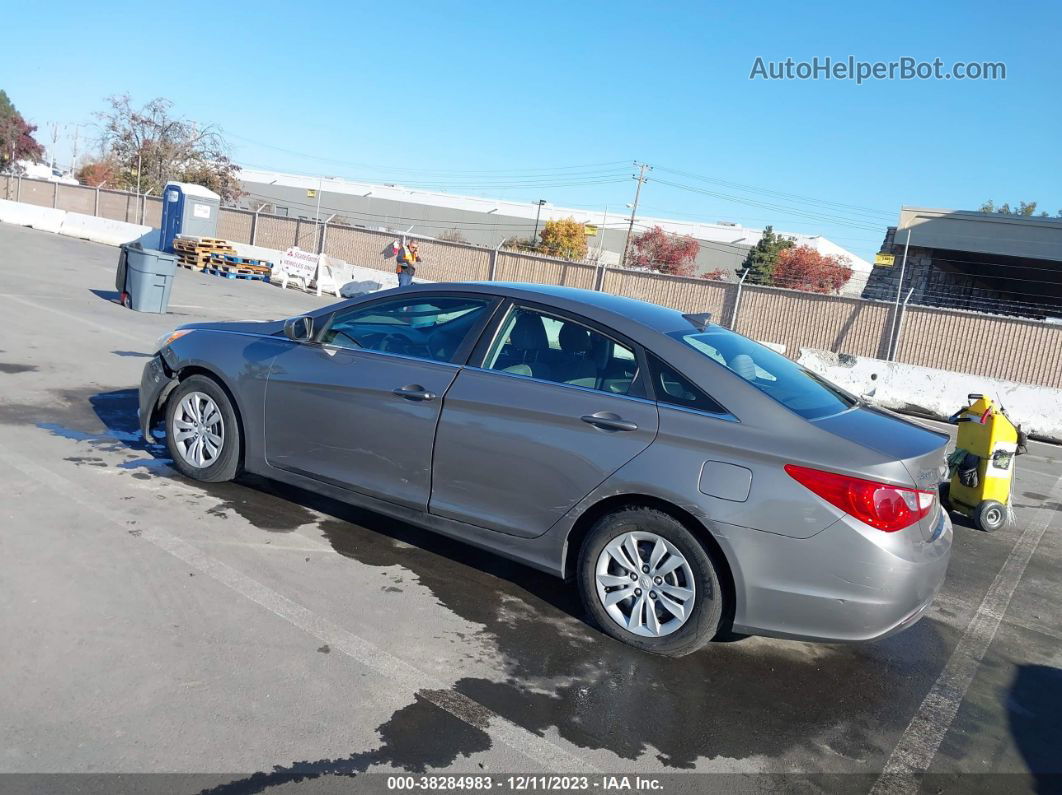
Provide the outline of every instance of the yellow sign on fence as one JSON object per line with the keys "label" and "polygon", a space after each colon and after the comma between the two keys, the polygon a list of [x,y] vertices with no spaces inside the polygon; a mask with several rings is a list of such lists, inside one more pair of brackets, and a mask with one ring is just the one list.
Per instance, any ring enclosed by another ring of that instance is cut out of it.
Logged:
{"label": "yellow sign on fence", "polygon": [[596,236],[598,232],[598,227],[594,225],[589,224],[585,224],[585,232],[586,236]]}
{"label": "yellow sign on fence", "polygon": [[317,193],[316,189],[307,189],[306,192],[307,198],[315,198]]}
{"label": "yellow sign on fence", "polygon": [[875,265],[888,267],[894,265],[895,260],[895,256],[891,254],[881,253],[877,253],[875,257]]}

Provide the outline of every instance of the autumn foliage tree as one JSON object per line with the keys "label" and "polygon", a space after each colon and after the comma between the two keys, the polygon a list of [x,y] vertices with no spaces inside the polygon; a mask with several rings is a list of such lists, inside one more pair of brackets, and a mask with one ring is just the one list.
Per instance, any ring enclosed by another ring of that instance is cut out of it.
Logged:
{"label": "autumn foliage tree", "polygon": [[772,226],[768,225],[755,245],[749,251],[741,267],[740,272],[748,284],[768,285],[772,283],[772,273],[780,253],[792,247],[794,243],[791,238],[775,233]]}
{"label": "autumn foliage tree", "polygon": [[853,273],[846,257],[824,255],[809,246],[794,246],[778,252],[771,274],[771,283],[775,286],[825,294],[837,292],[848,282]]}
{"label": "autumn foliage tree", "polygon": [[75,172],[75,177],[81,184],[94,187],[106,185],[111,186],[117,185],[118,166],[113,160],[105,158],[104,159],[86,162]]}
{"label": "autumn foliage tree", "polygon": [[39,161],[44,155],[43,147],[32,137],[37,127],[26,122],[14,106],[4,91],[0,89],[0,171],[8,172],[15,171],[20,160]]}
{"label": "autumn foliage tree", "polygon": [[557,220],[546,220],[540,234],[540,243],[538,248],[541,253],[571,260],[580,260],[585,259],[588,249],[585,224],[577,222],[572,218]]}
{"label": "autumn foliage tree", "polygon": [[633,237],[631,248],[626,264],[630,267],[644,268],[665,274],[679,276],[691,276],[694,271],[694,262],[700,250],[698,242],[693,237],[668,235],[661,227],[655,226]]}

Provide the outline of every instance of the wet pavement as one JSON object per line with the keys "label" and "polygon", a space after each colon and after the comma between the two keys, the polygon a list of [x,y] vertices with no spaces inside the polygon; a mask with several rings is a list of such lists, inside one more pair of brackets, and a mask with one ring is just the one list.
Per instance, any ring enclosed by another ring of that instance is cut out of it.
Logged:
{"label": "wet pavement", "polygon": [[[217,485],[188,481],[172,470],[164,445],[139,437],[134,386],[155,337],[187,319],[277,317],[323,302],[312,296],[181,272],[173,300],[182,317],[137,315],[105,299],[117,250],[3,225],[0,303],[7,319],[0,354],[0,476],[4,530],[0,545],[0,714],[0,772],[225,772],[212,786],[218,792],[255,792],[294,780],[378,770],[489,772],[603,771],[825,774],[811,787],[869,789],[900,748],[927,695],[955,670],[969,674],[927,769],[950,789],[1004,781],[1008,789],[1052,788],[1062,767],[1062,625],[1058,610],[1062,451],[1037,443],[1017,462],[1016,525],[988,536],[956,517],[954,554],[944,589],[925,619],[906,632],[875,643],[847,646],[730,636],[678,661],[644,655],[604,637],[585,622],[575,591],[557,579],[399,522],[258,477]],[[981,658],[962,660],[981,606],[1002,585],[1014,590]],[[1047,526],[1020,572],[1013,559],[1028,527]],[[1005,778],[973,780],[969,774],[1005,774]],[[27,262],[55,263],[29,273]]]}

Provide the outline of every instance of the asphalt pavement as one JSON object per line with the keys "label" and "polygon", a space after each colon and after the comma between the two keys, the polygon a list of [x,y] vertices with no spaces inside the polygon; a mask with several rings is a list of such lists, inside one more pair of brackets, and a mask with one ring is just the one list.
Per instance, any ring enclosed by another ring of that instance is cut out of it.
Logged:
{"label": "asphalt pavement", "polygon": [[[203,774],[221,791],[254,791],[330,773],[617,774],[661,775],[702,788],[758,787],[763,774],[807,774],[810,787],[891,791],[928,772],[943,790],[1052,788],[1062,772],[1062,585],[1062,448],[1036,443],[1017,462],[1014,526],[989,536],[956,519],[954,551],[946,583],[926,618],[898,636],[863,645],[819,645],[751,637],[726,639],[682,660],[649,657],[606,638],[585,623],[574,591],[556,579],[395,521],[265,480],[205,486],[176,475],[162,446],[139,438],[136,415],[139,373],[158,336],[183,322],[205,319],[267,319],[291,315],[329,300],[260,283],[178,272],[169,315],[132,313],[113,302],[117,249],[0,224],[0,734],[0,773]],[[177,776],[175,790],[201,787]]]}

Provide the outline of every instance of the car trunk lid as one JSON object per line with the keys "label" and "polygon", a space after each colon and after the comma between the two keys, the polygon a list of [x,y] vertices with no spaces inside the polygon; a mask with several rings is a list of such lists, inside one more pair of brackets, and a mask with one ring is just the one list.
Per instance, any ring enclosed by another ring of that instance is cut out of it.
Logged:
{"label": "car trunk lid", "polygon": [[[920,490],[936,491],[940,482],[947,477],[946,450],[950,437],[946,434],[929,429],[877,408],[862,405],[844,412],[812,421],[819,427],[845,439],[897,460],[909,474],[911,485]],[[939,499],[937,499],[932,510],[918,522],[923,539],[930,540],[940,515]]]}

